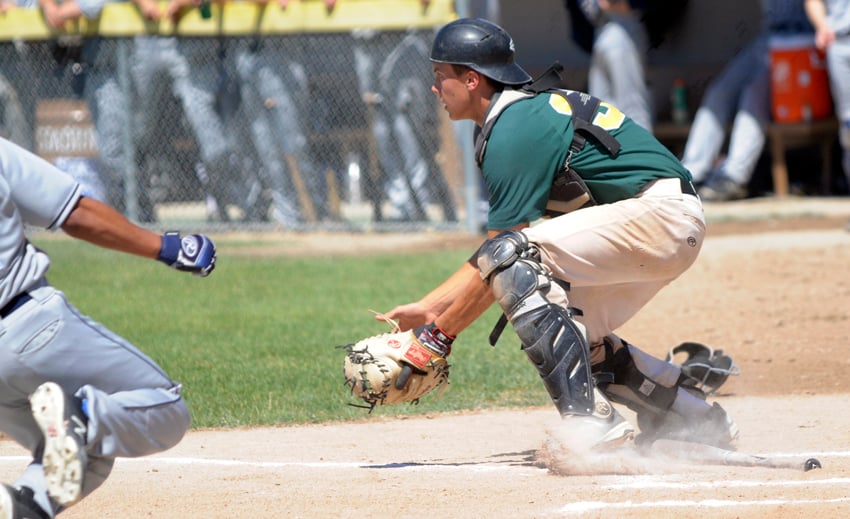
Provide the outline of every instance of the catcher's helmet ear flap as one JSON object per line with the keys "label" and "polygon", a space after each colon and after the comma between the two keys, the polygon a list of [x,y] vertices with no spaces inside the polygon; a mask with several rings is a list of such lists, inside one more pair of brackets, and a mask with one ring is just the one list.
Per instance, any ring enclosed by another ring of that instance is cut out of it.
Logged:
{"label": "catcher's helmet ear flap", "polygon": [[489,21],[478,18],[461,18],[446,25],[439,30],[433,43],[430,58],[434,62],[464,65],[500,83],[511,85],[520,85],[529,83],[532,79],[527,72],[514,62],[515,47],[512,38],[503,28]]}
{"label": "catcher's helmet ear flap", "polygon": [[704,344],[693,342],[684,342],[670,350],[665,360],[680,365],[683,374],[687,376],[692,385],[702,390],[707,395],[714,394],[730,375],[740,375],[740,370],[729,356],[723,354],[722,350],[713,350]]}

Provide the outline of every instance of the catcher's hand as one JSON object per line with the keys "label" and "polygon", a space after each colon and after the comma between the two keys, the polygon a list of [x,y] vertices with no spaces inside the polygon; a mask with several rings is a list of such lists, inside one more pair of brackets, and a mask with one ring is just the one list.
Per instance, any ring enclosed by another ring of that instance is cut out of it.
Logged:
{"label": "catcher's hand", "polygon": [[379,405],[405,402],[418,403],[419,399],[433,390],[448,383],[449,366],[444,356],[423,345],[414,331],[381,334],[364,339],[356,343],[340,346],[347,351],[344,361],[345,382],[351,389],[352,394],[364,400],[370,410]]}

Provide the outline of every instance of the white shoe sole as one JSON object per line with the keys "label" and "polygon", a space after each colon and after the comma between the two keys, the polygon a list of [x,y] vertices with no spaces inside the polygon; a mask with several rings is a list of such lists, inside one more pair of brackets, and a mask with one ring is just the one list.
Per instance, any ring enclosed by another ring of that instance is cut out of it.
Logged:
{"label": "white shoe sole", "polygon": [[611,429],[600,439],[600,443],[613,442],[627,438],[635,431],[629,422],[623,421]]}
{"label": "white shoe sole", "polygon": [[595,452],[604,452],[622,447],[634,439],[634,429],[628,421],[623,421],[611,429],[592,447]]}
{"label": "white shoe sole", "polygon": [[[80,446],[75,439],[67,434],[69,424],[65,424],[64,415],[65,398],[63,391],[57,384],[49,382],[41,385],[31,396],[30,401],[33,415],[45,438],[44,452],[42,462],[49,495],[63,506],[73,505],[81,499],[84,473],[85,468],[80,458]],[[85,430],[85,424],[73,425],[80,426]]]}

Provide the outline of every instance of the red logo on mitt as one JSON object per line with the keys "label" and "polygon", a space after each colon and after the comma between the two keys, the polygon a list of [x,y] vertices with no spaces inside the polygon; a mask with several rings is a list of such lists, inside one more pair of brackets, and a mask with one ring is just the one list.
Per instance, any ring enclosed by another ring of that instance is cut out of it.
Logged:
{"label": "red logo on mitt", "polygon": [[431,352],[418,343],[413,343],[404,355],[409,361],[419,368],[424,369],[431,358]]}
{"label": "red logo on mitt", "polygon": [[397,349],[401,347],[401,343],[399,341],[394,339],[390,339],[387,343],[387,346],[394,349]]}

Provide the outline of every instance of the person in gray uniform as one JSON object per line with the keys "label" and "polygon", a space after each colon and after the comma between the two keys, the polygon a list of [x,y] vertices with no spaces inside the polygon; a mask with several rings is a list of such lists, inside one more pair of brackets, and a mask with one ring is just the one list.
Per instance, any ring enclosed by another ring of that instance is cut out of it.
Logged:
{"label": "person in gray uniform", "polygon": [[[285,36],[255,35],[227,39],[226,65],[230,68],[239,87],[240,99],[239,109],[227,121],[232,133],[242,139],[250,149],[252,158],[257,161],[258,182],[262,190],[248,211],[249,220],[265,220],[270,216],[283,227],[292,230],[300,230],[306,221],[326,218],[328,214],[324,201],[325,183],[319,169],[310,153],[308,136],[304,117],[308,108],[310,88],[306,70],[302,63],[296,40]],[[292,0],[276,0],[281,9],[286,9]],[[242,0],[256,2],[262,0]]]}
{"label": "person in gray uniform", "polygon": [[241,117],[235,119],[235,132],[244,132],[258,160],[260,181],[266,195],[257,201],[261,218],[266,216],[266,208],[271,204],[271,217],[284,227],[290,229],[299,229],[306,219],[316,219],[323,216],[324,204],[319,196],[323,191],[318,169],[308,151],[308,141],[302,117],[309,93],[307,77],[303,66],[289,57],[285,48],[285,37],[255,37],[237,38],[231,42],[232,54],[241,94]]}
{"label": "person in gray uniform", "polygon": [[[709,201],[726,201],[744,198],[749,195],[747,187],[762,153],[766,139],[766,129],[770,121],[770,58],[769,39],[776,35],[803,34],[812,30],[800,0],[762,0],[762,27],[758,35],[726,64],[721,72],[709,84],[694,118],[683,153],[682,162],[692,174],[702,199]],[[732,120],[727,154],[724,160],[719,160],[727,125]]]}
{"label": "person in gray uniform", "polygon": [[434,136],[439,125],[437,108],[433,98],[429,97],[430,79],[417,65],[428,55],[429,45],[421,32],[409,31],[405,34],[380,32],[365,29],[353,31],[355,68],[362,97],[365,102],[377,148],[379,161],[387,198],[397,213],[392,216],[402,221],[428,221],[427,206],[432,200],[441,205],[444,220],[450,222],[457,221],[454,201],[442,171],[435,159],[439,142]]}
{"label": "person in gray uniform", "polygon": [[596,28],[591,53],[591,60],[588,72],[588,93],[613,103],[630,116],[633,120],[646,129],[651,130],[653,122],[653,112],[650,92],[647,84],[645,71],[647,53],[650,47],[649,38],[646,28],[641,21],[641,11],[636,6],[641,3],[628,0],[580,0],[580,7],[585,16]]}
{"label": "person in gray uniform", "polygon": [[[173,127],[180,124],[173,114],[162,113],[163,97],[173,95],[178,99],[191,129],[200,157],[204,174],[201,179],[204,189],[215,199],[214,214],[209,215],[212,220],[230,221],[226,206],[233,205],[244,211],[247,203],[246,184],[238,170],[240,160],[233,137],[228,132],[223,111],[228,108],[220,103],[221,67],[218,42],[213,38],[196,38],[153,35],[140,35],[135,38],[131,72],[138,99],[137,119],[140,161],[144,161],[146,155],[156,153],[161,144],[158,140],[162,123]],[[171,0],[165,7],[163,12],[153,11],[147,16],[151,19],[168,18],[177,23],[185,8],[197,6],[192,0]],[[239,99],[225,99],[226,103],[237,103]]]}
{"label": "person in gray uniform", "polygon": [[0,138],[0,298],[0,431],[33,453],[33,460],[14,484],[0,484],[0,517],[50,518],[100,487],[108,476],[117,457],[139,457],[170,449],[182,439],[191,422],[180,384],[172,379],[150,358],[126,340],[78,311],[61,291],[45,279],[51,261],[47,254],[32,244],[25,233],[26,226],[62,231],[74,238],[117,251],[160,261],[170,266],[205,278],[215,268],[216,248],[208,237],[198,234],[182,236],[177,232],[158,234],[133,224],[112,207],[81,194],[81,186],[75,179],[39,157],[9,141]]}
{"label": "person in gray uniform", "polygon": [[[816,45],[821,49],[826,51],[828,71],[835,114],[840,124],[839,131],[839,140],[842,150],[842,166],[847,184],[847,189],[850,190],[850,0],[806,0],[805,7],[808,16],[816,31]],[[846,229],[850,230],[850,223]]]}
{"label": "person in gray uniform", "polygon": [[[85,80],[83,94],[92,117],[99,158],[98,171],[105,195],[103,200],[126,215],[127,206],[126,193],[126,181],[130,174],[135,176],[136,170],[133,164],[135,158],[131,142],[133,137],[125,132],[131,132],[132,124],[130,118],[132,102],[130,84],[122,85],[118,67],[119,40],[95,36],[84,39],[81,56],[85,69]],[[46,22],[53,28],[63,28],[67,22],[81,17],[92,19],[99,17],[106,4],[125,0],[39,0]],[[137,217],[140,221],[150,222],[154,220],[153,206],[146,190],[137,189],[138,210]],[[158,7],[153,0],[132,0],[146,16],[158,11]]]}
{"label": "person in gray uniform", "polygon": [[[0,135],[30,150],[34,149],[35,110],[37,86],[33,84],[37,75],[33,70],[32,64],[33,44],[21,39],[0,42],[0,115]],[[37,0],[0,0],[0,13],[6,13],[9,9],[37,7]]]}

